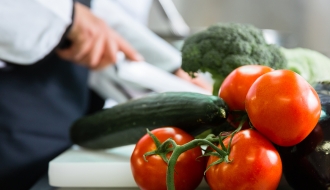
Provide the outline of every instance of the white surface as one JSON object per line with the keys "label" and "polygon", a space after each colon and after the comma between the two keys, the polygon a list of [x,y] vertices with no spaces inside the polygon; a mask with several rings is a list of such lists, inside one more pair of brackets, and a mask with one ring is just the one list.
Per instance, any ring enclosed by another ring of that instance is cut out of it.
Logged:
{"label": "white surface", "polygon": [[[56,187],[90,187],[110,187],[118,189],[119,188],[137,188],[130,169],[130,157],[135,145],[126,146],[115,148],[99,151],[88,150],[75,146],[64,152],[49,163],[49,169],[48,173],[50,185]],[[204,181],[200,184],[199,189],[208,187],[205,181]]]}

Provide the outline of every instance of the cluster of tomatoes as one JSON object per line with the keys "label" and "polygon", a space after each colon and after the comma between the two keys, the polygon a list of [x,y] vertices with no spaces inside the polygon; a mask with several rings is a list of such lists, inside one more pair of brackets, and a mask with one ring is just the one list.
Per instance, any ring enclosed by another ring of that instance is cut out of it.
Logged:
{"label": "cluster of tomatoes", "polygon": [[[282,175],[282,164],[280,156],[274,145],[279,146],[292,146],[297,144],[307,137],[317,124],[321,111],[320,99],[311,85],[301,76],[290,70],[274,70],[270,67],[257,65],[246,65],[236,69],[226,77],[221,86],[219,95],[227,104],[231,112],[240,111],[246,113],[252,128],[240,130],[232,138],[226,138],[223,142],[224,146],[230,146],[230,152],[226,161],[219,162],[219,156],[202,157],[201,147],[196,147],[181,154],[175,166],[175,188],[189,190],[196,189],[204,176],[211,189],[276,189]],[[149,157],[146,162],[143,156],[146,152],[155,150],[156,146],[151,137],[146,134],[137,144],[131,158],[131,166],[134,178],[140,188],[148,190],[152,189],[167,190],[166,177],[167,165],[161,157],[157,156]],[[195,139],[185,132],[174,127],[154,129],[152,133],[162,142],[171,137],[179,146]],[[235,118],[228,116],[229,120]],[[219,145],[219,149],[224,148]],[[167,155],[170,157],[171,151]]]}

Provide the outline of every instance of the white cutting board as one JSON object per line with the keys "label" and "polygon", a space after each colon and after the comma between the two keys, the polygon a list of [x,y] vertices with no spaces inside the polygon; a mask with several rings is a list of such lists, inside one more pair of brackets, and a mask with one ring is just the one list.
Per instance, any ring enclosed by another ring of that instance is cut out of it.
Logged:
{"label": "white cutting board", "polygon": [[[56,187],[82,187],[86,188],[97,187],[107,187],[112,189],[125,188],[138,188],[131,173],[130,164],[130,157],[135,145],[131,145],[98,151],[84,149],[75,145],[51,161],[50,160],[48,173],[49,179],[49,185]],[[198,189],[208,189],[205,181],[202,181]]]}

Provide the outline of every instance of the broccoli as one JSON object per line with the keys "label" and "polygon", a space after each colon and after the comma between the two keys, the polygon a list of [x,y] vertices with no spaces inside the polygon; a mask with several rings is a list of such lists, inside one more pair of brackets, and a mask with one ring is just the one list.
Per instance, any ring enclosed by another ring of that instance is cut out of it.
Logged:
{"label": "broccoli", "polygon": [[182,56],[182,69],[194,78],[196,72],[208,72],[211,74],[214,81],[213,90],[213,94],[217,95],[222,82],[227,75],[237,67],[249,64],[265,65],[277,69],[286,68],[287,62],[280,50],[278,46],[266,43],[261,30],[251,25],[248,25],[236,23],[219,23],[209,27],[205,30],[190,36],[185,40],[181,50]]}

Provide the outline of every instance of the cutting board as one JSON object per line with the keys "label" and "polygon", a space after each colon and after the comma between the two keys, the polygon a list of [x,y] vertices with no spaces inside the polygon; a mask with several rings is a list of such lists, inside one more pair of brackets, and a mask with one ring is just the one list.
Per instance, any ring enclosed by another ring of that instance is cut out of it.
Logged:
{"label": "cutting board", "polygon": [[[48,174],[49,178],[49,185],[56,187],[82,187],[86,188],[97,187],[104,188],[104,187],[116,189],[121,188],[138,188],[131,173],[130,164],[130,157],[135,145],[130,145],[104,150],[88,150],[75,145],[50,161]],[[202,181],[198,189],[208,189],[205,181]]]}

